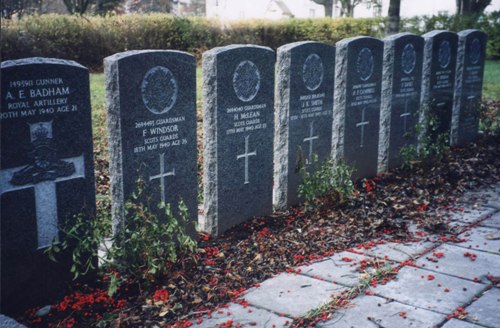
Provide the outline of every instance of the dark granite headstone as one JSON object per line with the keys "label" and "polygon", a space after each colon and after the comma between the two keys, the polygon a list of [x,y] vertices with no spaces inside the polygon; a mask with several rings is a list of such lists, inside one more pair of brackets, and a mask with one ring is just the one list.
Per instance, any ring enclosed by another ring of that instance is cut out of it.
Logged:
{"label": "dark granite headstone", "polygon": [[479,124],[479,108],[482,96],[483,77],[486,52],[486,45],[487,35],[483,32],[476,30],[465,30],[458,33],[458,40],[457,63],[455,81],[455,90],[452,125],[452,144],[464,144],[474,140],[477,136]]}
{"label": "dark granite headstone", "polygon": [[371,177],[377,174],[381,93],[382,72],[383,42],[377,39],[369,37],[354,37],[337,42],[336,47],[335,85],[333,139],[333,147],[332,154],[335,161],[343,160],[355,168],[354,178]]}
{"label": "dark granite headstone", "polygon": [[[137,190],[139,179],[144,183],[142,201],[147,202],[150,210],[160,218],[164,217],[164,211],[156,206],[161,203],[170,204],[175,214],[182,199],[187,206],[190,221],[197,222],[197,154],[196,131],[196,101],[195,60],[192,55],[178,51],[147,50],[124,52],[105,58],[105,68],[108,111],[108,119],[113,222],[115,234],[119,230],[127,218],[124,209],[125,204]],[[188,225],[188,231],[193,231],[194,225]]]}
{"label": "dark granite headstone", "polygon": [[50,261],[44,250],[60,237],[60,227],[69,227],[77,215],[83,215],[84,219],[92,219],[95,215],[95,194],[89,86],[89,74],[86,68],[72,61],[44,58],[29,58],[18,60],[1,62],[1,156],[0,179],[1,209],[1,312],[13,313],[34,305],[43,305],[66,291],[65,287],[71,280],[70,268],[72,263],[70,251],[62,254],[57,263]]}
{"label": "dark granite headstone", "polygon": [[273,194],[275,207],[281,209],[299,203],[298,188],[302,180],[302,169],[312,170],[313,155],[317,155],[320,163],[331,156],[332,126],[335,47],[317,42],[298,42],[285,45],[279,48],[277,52],[276,100],[276,120],[274,158],[274,190]]}
{"label": "dark granite headstone", "polygon": [[397,167],[402,163],[400,152],[402,147],[409,146],[417,146],[418,139],[416,128],[420,111],[420,103],[422,75],[422,66],[424,41],[422,37],[408,33],[401,33],[384,38],[384,52],[380,132],[379,159],[379,171],[383,172]]}
{"label": "dark granite headstone", "polygon": [[[422,127],[421,134],[427,134],[431,143],[436,142],[441,135],[448,140],[450,137],[450,133],[453,103],[455,78],[457,47],[457,43],[458,37],[456,33],[439,30],[434,30],[423,35],[425,40],[424,51],[422,83],[421,104],[424,115],[423,114],[421,120]],[[433,122],[434,129],[429,129],[429,122]]]}
{"label": "dark granite headstone", "polygon": [[220,233],[232,226],[254,216],[266,215],[272,212],[273,167],[274,93],[274,74],[275,52],[268,48],[250,45],[233,45],[213,49],[203,54],[203,84],[204,108],[203,119],[204,141],[204,219],[201,223],[202,229],[214,234]]}

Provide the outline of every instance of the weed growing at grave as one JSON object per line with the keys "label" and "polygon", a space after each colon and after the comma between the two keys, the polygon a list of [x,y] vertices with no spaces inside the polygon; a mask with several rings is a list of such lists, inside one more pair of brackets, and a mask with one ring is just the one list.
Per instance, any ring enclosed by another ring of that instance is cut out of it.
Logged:
{"label": "weed growing at grave", "polygon": [[179,204],[178,211],[178,219],[174,215],[170,204],[159,203],[158,207],[164,210],[165,218],[160,218],[151,212],[147,205],[138,201],[141,197],[141,193],[133,195],[133,200],[126,204],[127,223],[114,238],[113,244],[108,255],[113,261],[106,263],[110,270],[121,274],[118,276],[110,274],[110,294],[114,293],[120,276],[131,278],[140,283],[148,284],[166,273],[168,262],[176,262],[178,253],[195,252],[197,244],[187,233],[185,228],[188,223],[188,209],[182,200]]}
{"label": "weed growing at grave", "polygon": [[302,184],[298,187],[299,196],[304,197],[306,205],[306,208],[313,209],[322,203],[321,198],[328,197],[335,202],[342,203],[354,196],[354,185],[351,179],[354,169],[343,162],[340,162],[335,165],[332,159],[326,161],[322,164],[320,163],[317,154],[314,154],[312,164],[312,171],[305,165],[301,170],[303,180]]}
{"label": "weed growing at grave", "polygon": [[[127,221],[123,228],[111,240],[112,246],[107,249],[105,255],[99,257],[109,285],[108,294],[113,295],[122,281],[131,280],[141,284],[148,284],[165,274],[169,262],[175,262],[179,253],[194,252],[198,244],[187,234],[186,229],[188,222],[188,211],[184,202],[180,201],[178,208],[178,218],[174,215],[170,204],[158,203],[159,208],[164,210],[164,218],[160,218],[149,210],[149,204],[142,203],[142,188],[138,187],[139,191],[132,196],[132,200],[126,203]],[[65,236],[61,243],[55,243],[45,250],[51,260],[56,261],[56,254],[71,247],[73,252],[73,263],[71,270],[75,279],[96,268],[96,252],[104,238],[110,234],[111,220],[85,220],[81,214],[75,218],[75,223],[68,229],[60,229]]]}
{"label": "weed growing at grave", "polygon": [[481,103],[479,108],[480,124],[480,130],[487,134],[494,135],[500,133],[500,101],[489,101]]}
{"label": "weed growing at grave", "polygon": [[370,287],[375,287],[380,280],[384,284],[388,281],[397,273],[389,264],[382,266],[376,259],[373,264],[374,268],[377,268],[371,273],[366,273],[362,275],[359,284],[339,294],[334,296],[332,300],[322,305],[307,312],[304,316],[301,326],[305,326],[306,323],[310,323],[310,327],[321,320],[325,321],[331,317],[332,313],[348,305],[350,301],[360,294],[365,293],[372,295],[367,289]]}
{"label": "weed growing at grave", "polygon": [[449,151],[449,137],[448,133],[439,133],[439,120],[436,114],[430,112],[427,106],[423,106],[422,109],[423,114],[427,116],[427,120],[423,134],[421,129],[425,126],[421,123],[417,124],[415,129],[417,134],[421,135],[419,142],[419,146],[411,145],[404,146],[400,150],[400,156],[402,160],[402,169],[412,169],[417,164],[422,162],[441,161]]}
{"label": "weed growing at grave", "polygon": [[72,247],[72,255],[73,263],[70,270],[75,279],[86,274],[91,270],[96,269],[96,255],[95,251],[99,247],[103,237],[107,235],[111,228],[111,221],[87,219],[81,214],[76,216],[73,224],[68,228],[64,228],[59,231],[65,236],[60,243],[54,243],[45,250],[51,260],[57,262],[57,254]]}

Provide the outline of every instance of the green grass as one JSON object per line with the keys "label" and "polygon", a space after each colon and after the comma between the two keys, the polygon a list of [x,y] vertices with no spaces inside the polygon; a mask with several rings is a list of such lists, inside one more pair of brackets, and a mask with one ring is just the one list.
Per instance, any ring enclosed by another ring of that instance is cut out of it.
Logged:
{"label": "green grass", "polygon": [[500,61],[487,60],[485,66],[483,85],[483,99],[500,100]]}

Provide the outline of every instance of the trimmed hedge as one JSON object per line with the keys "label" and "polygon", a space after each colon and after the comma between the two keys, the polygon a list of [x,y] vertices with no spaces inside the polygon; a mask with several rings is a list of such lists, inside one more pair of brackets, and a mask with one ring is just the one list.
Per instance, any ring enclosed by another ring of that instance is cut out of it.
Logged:
{"label": "trimmed hedge", "polygon": [[[203,52],[214,47],[232,44],[255,44],[268,46],[274,49],[290,42],[305,40],[314,40],[332,44],[344,38],[362,35],[377,37],[383,37],[385,26],[385,18],[354,19],[350,18],[328,19],[290,19],[277,21],[263,20],[246,20],[230,22],[201,18],[178,18],[164,14],[130,15],[82,18],[73,16],[55,15],[32,16],[16,21],[3,20],[2,25],[1,55],[4,60],[36,56],[53,57],[74,60],[95,70],[101,70],[103,58],[118,52],[137,49],[172,49],[192,52],[199,58]],[[489,58],[500,58],[500,11],[472,20],[468,20],[458,16],[447,16],[419,17],[403,20],[403,30],[421,34],[433,29],[447,29],[457,31],[469,28],[478,28],[489,34],[488,51]]]}

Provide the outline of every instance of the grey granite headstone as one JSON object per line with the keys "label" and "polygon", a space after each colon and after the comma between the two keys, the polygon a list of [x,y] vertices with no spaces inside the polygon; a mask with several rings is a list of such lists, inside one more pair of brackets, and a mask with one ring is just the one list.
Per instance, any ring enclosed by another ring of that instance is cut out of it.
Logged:
{"label": "grey granite headstone", "polygon": [[277,50],[276,113],[275,143],[274,154],[274,206],[281,209],[299,203],[298,188],[302,180],[302,169],[313,170],[313,155],[317,155],[320,164],[331,156],[333,97],[335,50],[333,46],[317,42],[298,42],[282,46]]}
{"label": "grey granite headstone", "polygon": [[251,45],[232,45],[213,49],[203,54],[203,83],[204,109],[203,118],[204,140],[204,220],[200,222],[202,229],[214,234],[220,233],[232,226],[254,216],[266,215],[272,212],[273,165],[274,91],[274,73],[275,53],[269,48]]}
{"label": "grey granite headstone", "polygon": [[[434,30],[423,35],[425,40],[423,66],[421,98],[421,104],[423,112],[420,121],[422,125],[421,134],[427,134],[431,143],[437,141],[440,136],[444,136],[448,140],[450,137],[450,133],[453,103],[457,49],[457,43],[458,37],[456,33],[440,30]],[[431,130],[428,125],[430,121],[434,121],[435,129]]]}
{"label": "grey granite headstone", "polygon": [[368,177],[377,175],[380,112],[383,50],[383,42],[377,39],[369,37],[356,37],[339,41],[336,45],[335,88],[334,103],[333,144],[332,155],[336,162],[343,160],[355,168],[354,178]]}
{"label": "grey granite headstone", "polygon": [[0,182],[1,208],[1,312],[8,314],[48,302],[61,295],[72,278],[70,271],[72,263],[70,250],[62,253],[57,263],[50,260],[43,250],[65,236],[59,232],[61,227],[67,228],[72,225],[76,216],[81,214],[86,221],[95,217],[95,195],[92,136],[88,70],[76,62],[45,58],[28,58],[1,62],[1,151]]}
{"label": "grey granite headstone", "polygon": [[[156,206],[161,203],[170,204],[175,214],[181,199],[185,203],[188,209],[190,221],[197,222],[197,172],[195,70],[195,58],[190,54],[178,51],[145,50],[124,52],[105,58],[105,66],[110,154],[110,163],[113,223],[115,233],[120,230],[127,217],[124,208],[125,203],[131,200],[132,193],[136,192],[139,179],[144,182],[144,199],[140,200],[148,203],[149,209],[160,218],[164,218],[164,211]],[[193,231],[194,225],[188,225],[188,231]]]}
{"label": "grey granite headstone", "polygon": [[422,66],[424,41],[422,37],[408,33],[401,33],[384,38],[384,52],[380,135],[379,158],[379,173],[398,167],[401,163],[400,149],[406,146],[416,146],[418,141],[416,127],[419,116],[422,75]]}
{"label": "grey granite headstone", "polygon": [[479,119],[479,108],[482,96],[482,92],[484,68],[486,53],[486,45],[487,35],[483,32],[476,30],[465,30],[458,33],[457,63],[455,81],[455,91],[452,124],[452,144],[464,144],[475,139],[478,133]]}

